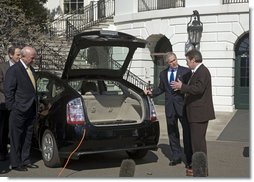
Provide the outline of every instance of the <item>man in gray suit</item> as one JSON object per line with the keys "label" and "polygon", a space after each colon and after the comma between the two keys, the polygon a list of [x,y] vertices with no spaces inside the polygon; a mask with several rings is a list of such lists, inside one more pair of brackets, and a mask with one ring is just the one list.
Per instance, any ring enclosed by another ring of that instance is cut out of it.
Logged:
{"label": "man in gray suit", "polygon": [[185,94],[185,99],[186,109],[188,121],[190,123],[191,139],[193,153],[198,152],[204,152],[207,156],[206,133],[208,125],[208,121],[215,119],[215,114],[213,104],[212,95],[211,76],[209,71],[202,62],[202,55],[198,50],[194,49],[186,53],[186,58],[187,64],[192,71],[192,76],[188,84],[184,83],[180,80],[175,81],[171,83],[172,88],[180,90],[181,92]]}
{"label": "man in gray suit", "polygon": [[180,143],[180,136],[178,126],[178,119],[182,125],[183,131],[183,136],[184,152],[186,159],[186,168],[190,168],[192,162],[191,159],[192,153],[190,139],[189,125],[185,118],[185,114],[183,106],[184,100],[184,94],[177,90],[175,90],[170,86],[170,82],[174,80],[179,79],[184,83],[188,82],[191,75],[191,70],[186,67],[180,66],[178,63],[176,55],[172,52],[168,52],[165,59],[168,65],[160,74],[160,81],[159,86],[151,91],[145,89],[145,94],[152,96],[150,97],[155,97],[163,93],[165,94],[165,111],[167,126],[170,147],[172,152],[172,156],[169,163],[169,166],[174,166],[181,163],[183,154],[182,149]]}
{"label": "man in gray suit", "polygon": [[3,85],[5,80],[5,74],[8,68],[18,62],[21,57],[20,50],[20,48],[16,46],[11,46],[8,50],[8,54],[9,60],[5,62],[0,64],[0,161],[2,161],[6,159],[6,156],[8,152],[7,150],[8,138],[8,134],[9,126],[8,128],[9,122],[8,123],[9,118],[9,112],[6,108],[5,103],[5,98],[3,89]]}

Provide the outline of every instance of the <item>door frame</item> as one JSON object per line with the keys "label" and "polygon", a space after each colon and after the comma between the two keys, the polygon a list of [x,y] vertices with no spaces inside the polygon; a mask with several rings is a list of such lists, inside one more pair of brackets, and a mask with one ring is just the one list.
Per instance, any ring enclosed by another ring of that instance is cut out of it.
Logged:
{"label": "door frame", "polygon": [[238,109],[249,109],[249,33],[245,33],[239,40],[236,45],[235,50],[236,59],[235,60],[235,73],[234,96],[234,100],[235,108]]}
{"label": "door frame", "polygon": [[[165,66],[164,54],[165,56],[167,52],[172,52],[172,46],[169,40],[166,36],[162,36],[158,41],[155,47],[153,55],[154,57],[153,62],[154,60],[154,86],[155,88],[158,87],[160,80],[160,72],[166,68],[167,66],[166,64]],[[161,95],[154,98],[154,103],[158,105],[164,105],[165,103],[165,94],[161,94]]]}

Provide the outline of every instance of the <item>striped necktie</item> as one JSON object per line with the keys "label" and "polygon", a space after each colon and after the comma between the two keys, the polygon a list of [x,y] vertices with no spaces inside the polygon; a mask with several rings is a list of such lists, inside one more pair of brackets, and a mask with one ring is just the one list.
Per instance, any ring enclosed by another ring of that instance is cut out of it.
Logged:
{"label": "striped necktie", "polygon": [[35,90],[36,88],[36,86],[34,77],[32,72],[30,68],[31,67],[27,67],[27,69],[26,69],[29,77],[34,87]]}
{"label": "striped necktie", "polygon": [[192,74],[187,84],[189,85],[192,78],[195,72],[193,71],[192,70]]}

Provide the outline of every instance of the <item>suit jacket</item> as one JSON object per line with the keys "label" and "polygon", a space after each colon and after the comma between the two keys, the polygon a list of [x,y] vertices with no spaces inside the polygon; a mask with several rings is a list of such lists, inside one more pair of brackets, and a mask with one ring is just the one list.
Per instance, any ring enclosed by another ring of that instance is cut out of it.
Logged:
{"label": "suit jacket", "polygon": [[209,70],[202,64],[196,71],[191,78],[189,84],[183,84],[181,88],[181,91],[186,94],[185,99],[185,100],[187,115],[189,122],[202,122],[210,120],[215,119],[215,115],[212,98],[212,94],[211,77]]}
{"label": "suit jacket", "polygon": [[[16,110],[21,112],[25,112],[29,110],[36,101],[37,104],[37,99],[36,92],[26,70],[21,62],[22,61],[19,61],[8,69],[6,73],[4,85],[4,90],[6,101],[6,105],[9,110]],[[33,68],[31,66],[31,69],[35,77],[35,72]]]}
{"label": "suit jacket", "polygon": [[4,109],[2,110],[6,109],[5,104],[4,88],[4,84],[6,71],[7,71],[10,66],[9,61],[5,62],[4,62],[0,64],[0,110]]}
{"label": "suit jacket", "polygon": [[[173,116],[176,111],[178,115],[179,113],[179,116],[183,116],[182,115],[184,100],[184,94],[183,94],[179,91],[174,91],[171,87],[169,83],[168,77],[168,73],[169,67],[168,67],[160,73],[160,81],[159,86],[152,91],[152,97],[155,97],[163,93],[165,93],[165,106],[166,116],[169,117],[173,117]],[[179,78],[182,82],[187,84],[191,75],[191,70],[188,68],[178,65],[178,67],[175,80],[176,79]]]}
{"label": "suit jacket", "polygon": [[5,101],[4,90],[3,86],[5,78],[6,71],[7,71],[10,66],[9,63],[9,61],[5,62],[4,62],[0,64],[0,103],[4,103]]}

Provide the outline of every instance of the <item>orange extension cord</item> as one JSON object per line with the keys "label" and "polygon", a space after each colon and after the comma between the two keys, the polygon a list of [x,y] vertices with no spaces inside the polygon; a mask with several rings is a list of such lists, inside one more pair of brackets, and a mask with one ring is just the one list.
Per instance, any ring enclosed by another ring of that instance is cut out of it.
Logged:
{"label": "orange extension cord", "polygon": [[59,178],[66,167],[69,161],[72,156],[78,149],[83,141],[85,137],[86,131],[86,129],[84,129],[84,132],[82,137],[78,145],[75,149],[69,156],[64,166],[61,170],[59,174],[58,175]]}

